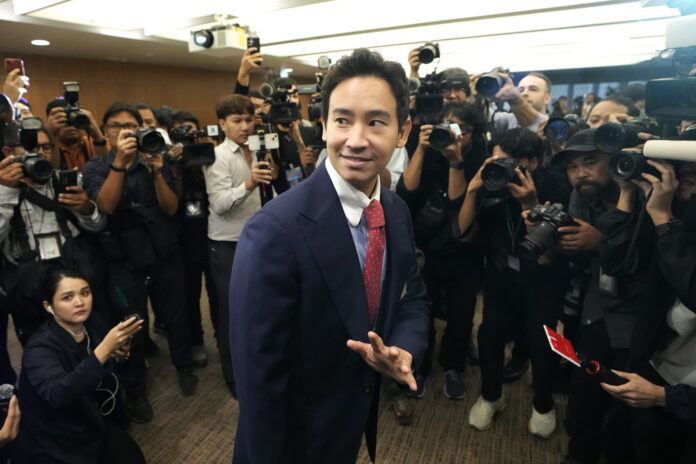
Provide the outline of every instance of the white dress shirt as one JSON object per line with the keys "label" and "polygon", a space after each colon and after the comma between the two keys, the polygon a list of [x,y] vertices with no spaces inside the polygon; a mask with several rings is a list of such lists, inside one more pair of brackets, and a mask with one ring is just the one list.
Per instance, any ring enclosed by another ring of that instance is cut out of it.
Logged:
{"label": "white dress shirt", "polygon": [[[261,203],[258,188],[254,188],[251,192],[246,189],[245,182],[251,177],[251,169],[246,160],[242,147],[226,137],[224,142],[215,148],[215,161],[212,165],[203,167],[209,203],[208,235],[209,239],[219,241],[238,241],[246,221],[261,208]],[[251,152],[252,165],[256,164],[255,157],[255,152]]]}

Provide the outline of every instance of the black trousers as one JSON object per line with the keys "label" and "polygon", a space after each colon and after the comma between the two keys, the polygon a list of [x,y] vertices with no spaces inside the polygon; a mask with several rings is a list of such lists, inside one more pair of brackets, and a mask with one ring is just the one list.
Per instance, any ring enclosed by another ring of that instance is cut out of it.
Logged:
{"label": "black trousers", "polygon": [[214,278],[211,271],[209,262],[184,261],[184,273],[186,292],[186,311],[189,319],[190,337],[192,345],[203,345],[203,332],[201,315],[200,300],[202,288],[201,276],[204,275],[205,279],[205,286],[208,297],[210,316],[217,339],[219,303],[217,297],[217,292],[214,283]]}
{"label": "black trousers", "polygon": [[426,256],[426,263],[423,269],[423,279],[433,306],[430,315],[430,329],[428,350],[418,371],[426,376],[430,373],[432,353],[434,349],[434,316],[438,307],[444,302],[446,309],[447,322],[442,340],[438,359],[444,370],[452,369],[462,373],[465,369],[466,357],[471,337],[477,294],[481,286],[483,268],[465,268],[452,271],[450,266],[443,266]]}
{"label": "black trousers", "polygon": [[[112,322],[116,322],[133,313],[145,315],[147,311],[146,298],[149,295],[152,306],[162,318],[167,335],[172,364],[178,368],[187,367],[191,365],[191,345],[188,319],[185,307],[184,273],[180,252],[176,251],[169,256],[158,260],[146,269],[135,270],[121,263],[112,263],[107,278],[107,290],[112,310]],[[145,382],[145,366],[143,346],[143,330],[134,336],[129,360],[120,365],[119,374],[122,379],[127,394],[132,397],[142,396],[146,395]]]}
{"label": "black trousers", "polygon": [[[605,435],[612,438],[605,442],[608,459],[612,462],[620,462],[621,457],[629,455],[630,449],[625,445],[631,442],[624,421],[626,404],[613,398],[601,388],[599,382],[580,368],[573,370],[569,389],[566,425],[569,437],[568,456],[584,463],[596,463],[600,456]],[[629,356],[629,349],[612,349],[604,320],[599,320],[587,325],[581,326],[578,331],[574,345],[577,352],[610,368],[624,370]],[[609,419],[605,430],[603,426],[603,418],[609,411]]]}
{"label": "black trousers", "polygon": [[216,241],[210,240],[209,245],[209,262],[215,288],[219,303],[217,333],[217,341],[224,380],[229,384],[234,384],[234,379],[230,349],[230,343],[229,334],[230,330],[229,305],[229,294],[231,273],[237,242],[227,241]]}
{"label": "black trousers", "polygon": [[505,345],[520,327],[524,328],[526,344],[531,358],[534,381],[534,408],[541,413],[549,412],[554,406],[552,394],[558,362],[548,345],[542,325],[556,326],[564,289],[556,288],[551,280],[555,270],[523,262],[522,273],[509,269],[499,270],[491,266],[487,267],[484,279],[484,295],[483,320],[478,333],[479,351],[482,380],[482,397],[488,401],[495,401],[501,397]]}

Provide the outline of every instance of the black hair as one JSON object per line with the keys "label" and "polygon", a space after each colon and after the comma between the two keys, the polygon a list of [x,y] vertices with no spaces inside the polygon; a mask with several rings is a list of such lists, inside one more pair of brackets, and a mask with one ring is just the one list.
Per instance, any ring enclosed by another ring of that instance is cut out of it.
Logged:
{"label": "black hair", "polygon": [[162,127],[167,129],[171,128],[172,122],[172,117],[175,111],[171,107],[164,105],[158,108],[154,111],[154,115],[157,121],[158,125]]}
{"label": "black hair", "polygon": [[[447,86],[447,88],[462,88],[468,97],[471,94],[470,81],[469,75],[466,70],[456,67],[454,68],[446,68],[438,77],[439,81]],[[452,83],[461,82],[461,84],[455,85],[453,87]]]}
{"label": "black hair", "polygon": [[241,115],[245,114],[254,115],[254,108],[252,102],[247,96],[236,94],[225,96],[216,106],[216,114],[218,118],[224,120],[231,114]]}
{"label": "black hair", "polygon": [[543,160],[544,146],[542,139],[535,133],[525,128],[514,128],[498,134],[494,137],[492,146],[499,146],[501,150],[507,154],[512,158],[517,159],[530,159],[537,158],[541,164]]}
{"label": "black hair", "polygon": [[172,119],[172,126],[178,123],[188,123],[186,122],[194,123],[199,130],[200,128],[200,124],[199,120],[192,112],[184,110],[179,110],[173,114]]}
{"label": "black hair", "polygon": [[154,116],[155,112],[155,109],[151,106],[147,104],[143,103],[138,103],[136,104],[135,105],[136,109],[141,110],[142,110],[146,109],[151,111]]}
{"label": "black hair", "polygon": [[333,66],[324,80],[322,87],[322,116],[327,120],[331,93],[342,82],[355,77],[373,76],[385,80],[389,86],[396,101],[397,118],[400,129],[405,123],[408,117],[409,101],[410,94],[406,75],[401,64],[393,61],[386,61],[378,52],[374,52],[364,48],[354,50],[351,55],[344,56]]}
{"label": "black hair", "polygon": [[74,268],[65,267],[63,268],[55,268],[48,270],[45,274],[40,288],[42,301],[46,301],[52,304],[54,296],[61,281],[66,278],[82,279],[89,283],[89,280],[84,272]]}
{"label": "black hair", "polygon": [[103,116],[102,123],[106,126],[108,120],[117,113],[126,112],[133,116],[136,120],[139,126],[142,126],[142,118],[140,114],[135,106],[129,103],[122,101],[118,101],[113,103],[108,107]]}
{"label": "black hair", "polygon": [[635,105],[632,100],[626,97],[617,95],[609,95],[600,101],[610,101],[615,103],[627,107],[627,115],[634,117],[640,117],[640,111]]}
{"label": "black hair", "polygon": [[453,115],[458,119],[472,126],[472,131],[473,135],[483,134],[486,127],[486,122],[484,117],[474,103],[455,101],[445,105],[442,112],[442,119],[449,115]]}
{"label": "black hair", "polygon": [[627,86],[622,93],[622,96],[628,98],[635,103],[640,100],[645,100],[646,85],[639,83],[635,83]]}
{"label": "black hair", "polygon": [[276,90],[280,88],[285,90],[289,90],[292,86],[296,86],[296,82],[291,78],[287,77],[285,78],[278,78],[273,81],[272,82],[273,89]]}
{"label": "black hair", "polygon": [[251,90],[250,92],[249,90],[248,97],[251,98],[264,99],[265,101],[265,98],[261,93],[256,90]]}
{"label": "black hair", "polygon": [[541,79],[545,82],[547,89],[546,88],[546,93],[551,93],[552,85],[552,83],[549,77],[542,73],[538,72],[531,72],[526,75],[537,77]]}
{"label": "black hair", "polygon": [[48,116],[51,110],[56,107],[61,107],[61,108],[65,106],[65,101],[63,97],[58,97],[47,104],[46,109],[46,116]]}

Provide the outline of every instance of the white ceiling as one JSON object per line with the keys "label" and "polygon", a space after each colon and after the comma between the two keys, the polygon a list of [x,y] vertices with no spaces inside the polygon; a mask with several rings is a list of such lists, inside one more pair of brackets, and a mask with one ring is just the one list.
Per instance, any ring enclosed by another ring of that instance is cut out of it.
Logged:
{"label": "white ceiling", "polygon": [[[234,21],[257,30],[267,66],[292,67],[297,75],[312,75],[318,56],[327,55],[334,61],[356,47],[370,47],[406,66],[408,51],[427,41],[439,41],[442,56],[437,68],[460,66],[472,72],[484,71],[498,65],[519,71],[559,69],[631,64],[653,58],[664,46],[664,22],[680,13],[663,5],[642,8],[639,0],[497,0],[430,0],[424,1],[388,0],[198,0],[194,2],[187,0],[67,0],[0,0],[0,51],[107,59],[219,69],[237,69],[242,50],[225,59],[200,53],[188,53],[187,42],[191,30],[211,26],[214,14],[226,14]],[[30,46],[30,39],[48,39],[52,45],[44,48]],[[435,63],[423,70],[434,69]]]}

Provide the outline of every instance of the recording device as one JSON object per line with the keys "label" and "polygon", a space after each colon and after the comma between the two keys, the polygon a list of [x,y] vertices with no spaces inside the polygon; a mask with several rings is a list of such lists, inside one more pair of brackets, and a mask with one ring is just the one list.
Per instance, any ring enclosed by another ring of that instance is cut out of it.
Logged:
{"label": "recording device", "polygon": [[125,137],[131,137],[136,139],[138,150],[144,153],[152,155],[162,153],[166,145],[165,139],[156,129],[149,127],[144,127],[142,128],[138,128],[134,134],[129,134]]}
{"label": "recording device", "polygon": [[655,121],[648,118],[634,118],[626,123],[607,122],[595,130],[595,144],[600,151],[611,154],[625,148],[629,148],[644,143],[644,140],[638,138],[638,133],[643,132],[653,134],[657,134],[659,129]]}
{"label": "recording device", "polygon": [[485,98],[489,99],[495,96],[504,85],[505,81],[500,75],[500,73],[505,73],[509,74],[509,70],[502,67],[495,67],[489,72],[482,75],[478,80],[475,87],[478,94]]}
{"label": "recording device", "polygon": [[0,387],[0,408],[4,409],[8,406],[12,396],[14,395],[14,386],[10,384],[2,384]]}
{"label": "recording device", "polygon": [[63,88],[65,105],[64,105],[63,110],[66,114],[67,120],[67,124],[82,130],[87,130],[91,124],[88,116],[80,112],[79,95],[80,86],[78,82],[63,82]]}
{"label": "recording device", "polygon": [[205,130],[193,130],[192,124],[185,124],[171,129],[169,133],[171,139],[173,143],[180,143],[182,147],[182,157],[180,162],[181,166],[187,169],[193,169],[213,164],[215,161],[215,154],[213,142],[200,142],[200,137],[216,137],[218,133],[217,125],[207,126]]}
{"label": "recording device", "polygon": [[73,169],[74,170],[61,170],[55,171],[56,175],[56,195],[63,193],[76,193],[67,189],[67,187],[78,186],[78,171]]}
{"label": "recording device", "polygon": [[133,322],[133,323],[137,323],[139,321],[143,319],[141,315],[137,313],[133,313],[124,317],[121,321],[121,322],[125,322],[132,318],[136,318],[135,319]]}
{"label": "recording device", "polygon": [[322,55],[317,60],[317,67],[322,70],[327,69],[329,69],[331,64],[331,60],[328,56]]}
{"label": "recording device", "polygon": [[447,122],[442,123],[434,126],[428,139],[431,146],[434,149],[441,152],[448,146],[454,143],[455,137],[461,135],[461,131],[459,124]]}
{"label": "recording device", "polygon": [[644,155],[643,151],[639,150],[622,150],[613,154],[609,157],[608,164],[610,175],[615,179],[621,181],[627,181],[641,178],[641,173],[647,173],[661,179],[661,173],[654,167],[647,163],[647,159]]}
{"label": "recording device", "polygon": [[29,177],[36,182],[43,183],[50,179],[53,173],[53,168],[50,162],[40,154],[27,150],[21,155],[14,158],[13,162],[22,164],[25,176]]}
{"label": "recording device", "polygon": [[570,113],[562,117],[554,117],[549,119],[547,124],[544,128],[544,134],[549,141],[560,143],[564,142],[573,136],[576,132],[585,128],[586,126],[586,120],[575,114]]}
{"label": "recording device", "polygon": [[692,121],[696,119],[696,76],[691,77],[658,79],[649,81],[646,86],[646,114],[652,117],[659,118],[686,120]]}
{"label": "recording device", "polygon": [[[278,135],[274,133],[266,133],[266,128],[264,124],[256,127],[257,136],[250,136],[248,140],[249,150],[256,150],[257,162],[266,161],[266,157],[269,149],[279,148]],[[264,205],[273,198],[272,185],[261,183],[259,186],[261,200],[261,204]],[[270,165],[266,169],[271,170]]]}
{"label": "recording device", "polygon": [[42,155],[34,151],[37,145],[37,131],[42,128],[42,121],[38,118],[32,117],[14,121],[2,129],[2,145],[9,146],[22,146],[26,150],[22,155],[15,157],[13,162],[22,164],[25,176],[39,183],[44,183],[50,179],[53,173],[53,168],[50,162]]}
{"label": "recording device", "polygon": [[558,229],[562,227],[579,225],[569,214],[564,211],[562,203],[554,203],[550,205],[540,204],[530,211],[527,219],[531,222],[538,223],[522,240],[519,245],[519,252],[526,257],[534,261],[538,260],[545,253],[556,243],[560,235]]}
{"label": "recording device", "polygon": [[439,44],[432,42],[426,42],[424,45],[418,48],[418,58],[420,63],[424,64],[428,64],[435,60],[440,58]]}
{"label": "recording device", "polygon": [[439,73],[431,73],[423,78],[420,82],[415,100],[415,111],[423,123],[427,124],[437,121],[442,111],[444,103],[442,95],[442,87]]}
{"label": "recording device", "polygon": [[16,58],[5,58],[4,63],[6,75],[16,69],[20,69],[20,75],[26,75],[23,60]]}
{"label": "recording device", "polygon": [[[255,54],[261,51],[260,37],[254,32],[252,31],[247,34],[246,43],[247,49],[254,48],[256,49]],[[261,65],[263,61],[255,61],[256,65]]]}
{"label": "recording device", "polygon": [[[288,125],[292,123],[293,121],[301,119],[301,116],[297,104],[290,99],[290,94],[287,90],[283,89],[282,90],[274,91],[270,97],[271,105],[266,117],[269,122],[275,124]],[[263,94],[260,87],[259,91]]]}
{"label": "recording device", "polygon": [[524,175],[526,168],[518,163],[514,158],[504,158],[493,161],[486,166],[481,173],[481,177],[485,190],[489,192],[497,192],[505,189],[510,182],[521,184],[515,169],[519,168]]}

